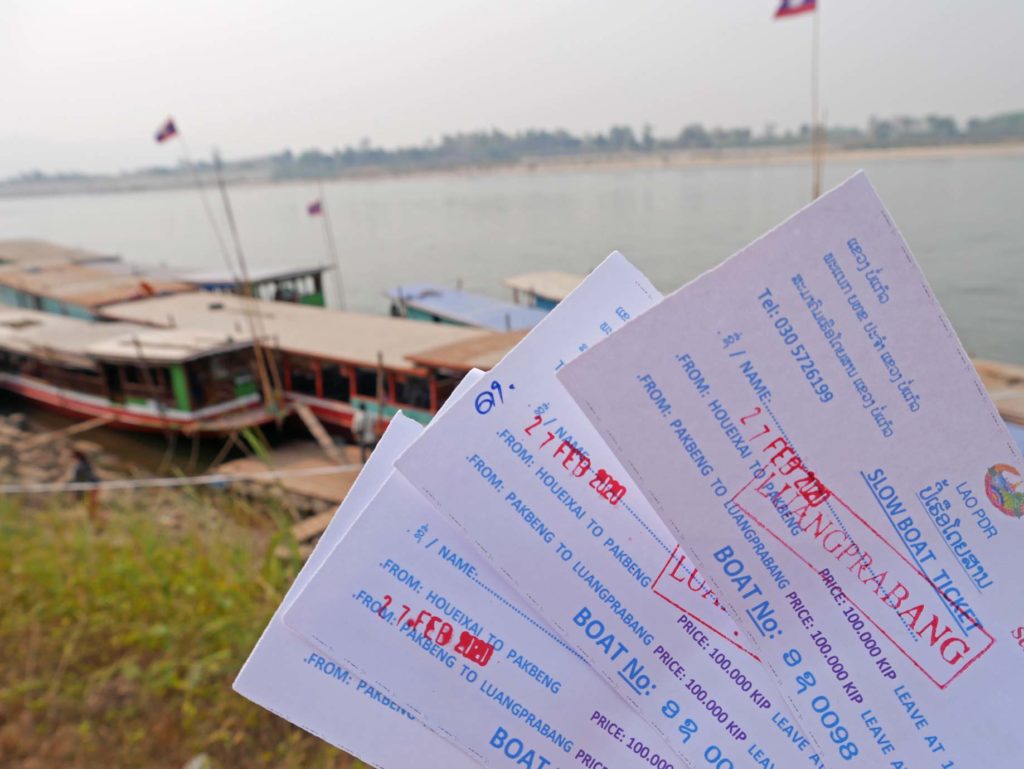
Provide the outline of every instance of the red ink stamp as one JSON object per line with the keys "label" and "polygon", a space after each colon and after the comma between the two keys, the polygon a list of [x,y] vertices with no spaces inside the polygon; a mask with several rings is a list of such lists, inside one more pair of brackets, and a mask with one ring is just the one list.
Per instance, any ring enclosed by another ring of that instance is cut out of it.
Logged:
{"label": "red ink stamp", "polygon": [[[847,600],[918,669],[939,688],[943,690],[993,646],[995,639],[972,617],[950,598],[911,561],[863,518],[832,491],[827,491],[817,480],[811,494],[798,494],[787,504],[780,503],[779,495],[755,477],[732,498],[742,512],[818,576],[826,569],[835,578]],[[812,538],[803,555],[789,543],[796,526],[798,539]]]}
{"label": "red ink stamp", "polygon": [[687,558],[681,547],[677,545],[669,557],[666,563],[652,584],[652,591],[661,598],[755,660],[760,660],[755,653],[743,645],[745,638],[737,630],[727,634],[720,631],[716,625],[720,615],[725,610],[691,560]]}
{"label": "red ink stamp", "polygon": [[[562,440],[553,453],[553,457],[557,459],[561,458],[561,466],[574,478],[584,478],[591,469],[591,459],[569,440]],[[627,492],[627,487],[601,467],[594,471],[594,476],[587,485],[594,489],[602,499],[614,507],[623,499]],[[536,414],[533,422],[523,429],[527,436],[532,436],[535,429],[542,424],[542,417]],[[547,438],[539,445],[542,449],[556,439],[556,435],[550,431],[546,431]]]}
{"label": "red ink stamp", "polygon": [[[419,631],[423,637],[442,647],[447,646],[452,640],[455,630],[450,623],[426,610],[422,610],[414,617],[406,618],[412,610],[410,606],[402,604],[402,611],[396,623],[399,627],[411,631]],[[482,667],[487,665],[493,655],[494,645],[467,631],[461,631],[457,642],[454,648],[455,652]],[[392,597],[387,594],[378,615],[385,619],[384,609],[392,604]]]}
{"label": "red ink stamp", "polygon": [[454,650],[457,653],[481,666],[486,666],[494,652],[494,648],[492,644],[488,643],[466,631],[460,633],[460,639]]}

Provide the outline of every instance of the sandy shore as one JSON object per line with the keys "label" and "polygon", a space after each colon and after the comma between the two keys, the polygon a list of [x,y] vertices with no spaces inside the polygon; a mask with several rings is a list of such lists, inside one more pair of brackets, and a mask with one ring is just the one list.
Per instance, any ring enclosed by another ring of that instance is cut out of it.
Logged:
{"label": "sandy shore", "polygon": [[[811,159],[810,148],[752,148],[717,150],[679,150],[666,152],[546,157],[525,159],[517,164],[488,166],[469,169],[453,169],[452,173],[470,173],[508,171],[526,172],[539,171],[612,170],[730,166],[763,167],[789,165],[810,165]],[[1024,157],[1024,142],[1012,143],[889,148],[885,149],[830,149],[825,158],[825,163],[853,163],[876,160],[914,160],[986,157]]]}
{"label": "sandy shore", "polygon": [[[467,165],[451,168],[406,170],[365,169],[334,177],[331,181],[343,181],[415,177],[458,176],[472,177],[493,174],[517,174],[595,171],[616,171],[727,167],[761,167],[811,165],[810,148],[757,148],[747,149],[699,150],[680,150],[646,153],[621,153],[526,157],[515,163]],[[856,163],[877,160],[922,160],[991,157],[1024,158],[1024,142],[868,149],[829,149],[824,163]],[[282,179],[262,183],[309,185],[309,179]]]}

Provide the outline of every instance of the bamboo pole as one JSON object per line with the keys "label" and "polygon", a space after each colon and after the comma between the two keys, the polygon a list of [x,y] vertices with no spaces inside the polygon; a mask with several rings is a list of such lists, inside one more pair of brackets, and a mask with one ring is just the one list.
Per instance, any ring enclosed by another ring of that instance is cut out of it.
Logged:
{"label": "bamboo pole", "polygon": [[324,191],[323,180],[318,181],[318,199],[321,209],[325,239],[329,254],[335,266],[335,281],[338,294],[339,309],[346,310],[346,304],[340,259],[334,238],[333,225],[330,218],[329,209]]}
{"label": "bamboo pole", "polygon": [[820,1],[812,12],[813,20],[812,43],[811,82],[811,110],[812,114],[811,131],[812,190],[812,201],[821,196],[824,158],[823,133],[820,117]]}
{"label": "bamboo pole", "polygon": [[269,405],[275,404],[278,400],[269,380],[269,364],[265,359],[265,352],[261,339],[261,333],[257,323],[258,308],[256,308],[244,253],[223,175],[221,159],[218,154],[214,152],[214,163],[217,182],[240,269],[243,294],[243,302],[253,344],[258,374],[265,403]]}
{"label": "bamboo pole", "polygon": [[199,193],[205,214],[217,241],[220,252],[227,268],[232,277],[237,281],[237,274],[231,262],[229,251],[206,194],[206,191],[192,157],[189,146],[180,130],[175,126],[176,134],[181,146],[183,159],[192,176],[195,185]]}
{"label": "bamboo pole", "polygon": [[[377,356],[377,423],[383,419],[384,390],[385,386],[386,378],[382,351],[378,351]],[[375,428],[376,433],[376,423]]]}

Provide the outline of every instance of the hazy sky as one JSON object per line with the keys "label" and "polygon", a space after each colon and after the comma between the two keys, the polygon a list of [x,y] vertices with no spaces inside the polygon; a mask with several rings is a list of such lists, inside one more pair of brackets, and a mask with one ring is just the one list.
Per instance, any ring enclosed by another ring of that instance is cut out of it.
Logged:
{"label": "hazy sky", "polygon": [[[197,156],[218,145],[226,157],[358,143],[364,136],[383,146],[416,143],[463,129],[563,127],[576,132],[603,130],[613,123],[652,124],[657,135],[675,134],[685,123],[790,127],[809,120],[810,17],[772,21],[776,0],[276,0],[0,0],[0,177],[29,169],[111,171],[177,161],[178,148],[154,144],[152,134],[165,115],[173,115]],[[823,104],[830,123],[863,124],[869,115],[943,113],[962,118],[1024,108],[1024,0],[821,0]]]}

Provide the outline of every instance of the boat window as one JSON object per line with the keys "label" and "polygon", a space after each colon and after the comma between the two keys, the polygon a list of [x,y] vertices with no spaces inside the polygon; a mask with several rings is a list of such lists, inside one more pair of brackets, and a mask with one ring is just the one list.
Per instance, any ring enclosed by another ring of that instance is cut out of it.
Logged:
{"label": "boat window", "polygon": [[123,365],[121,369],[121,384],[117,391],[128,397],[144,401],[155,401],[161,404],[169,406],[175,405],[170,386],[170,377],[167,368],[163,366],[151,366],[147,368],[131,365]]}
{"label": "boat window", "polygon": [[445,376],[438,374],[435,377],[435,384],[437,395],[437,402],[435,408],[440,408],[451,395],[461,380],[457,377]]}
{"label": "boat window", "polygon": [[377,377],[378,373],[376,369],[356,368],[356,394],[368,398],[377,398]]}
{"label": "boat window", "polygon": [[144,380],[141,368],[133,365],[126,365],[122,367],[122,373],[123,381],[128,384],[143,384],[145,380]]}
{"label": "boat window", "polygon": [[[186,364],[190,399],[193,410],[228,402],[240,396],[239,389],[248,387],[253,381],[254,364],[251,349],[217,354],[192,361]],[[159,369],[161,388],[169,399],[174,397],[170,382],[169,370]]]}
{"label": "boat window", "polygon": [[98,370],[90,369],[76,368],[62,369],[55,371],[50,382],[77,392],[100,396],[106,395],[106,383],[104,378]]}
{"label": "boat window", "polygon": [[317,375],[318,365],[316,361],[304,358],[289,357],[288,362],[291,380],[291,390],[296,393],[317,396]]}
{"label": "boat window", "polygon": [[226,379],[230,374],[230,356],[215,356],[210,359],[210,373],[213,379],[218,380]]}
{"label": "boat window", "polygon": [[45,368],[42,362],[34,358],[25,358],[22,364],[21,373],[29,376],[45,378]]}
{"label": "boat window", "polygon": [[312,279],[308,276],[300,276],[287,279],[278,280],[273,283],[273,298],[278,301],[299,302],[301,298],[312,294]]}
{"label": "boat window", "polygon": [[276,281],[264,284],[262,298],[278,301],[294,301],[293,297],[293,293],[287,281]]}
{"label": "boat window", "polygon": [[348,369],[338,365],[327,365],[322,368],[323,396],[330,399],[349,403],[351,394],[351,380],[348,374]]}
{"label": "boat window", "polygon": [[420,409],[430,409],[430,394],[429,383],[426,378],[414,376],[395,376],[395,399],[397,403]]}

